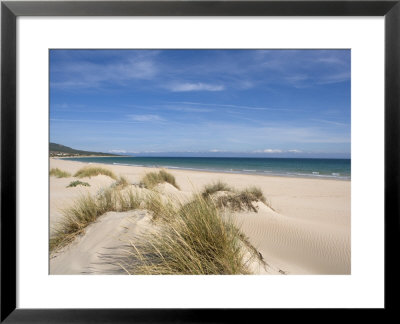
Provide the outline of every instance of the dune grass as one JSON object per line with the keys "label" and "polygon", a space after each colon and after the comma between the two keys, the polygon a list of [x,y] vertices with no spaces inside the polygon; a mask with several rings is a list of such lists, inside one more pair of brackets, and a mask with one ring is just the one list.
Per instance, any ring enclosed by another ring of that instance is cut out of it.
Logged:
{"label": "dune grass", "polygon": [[151,191],[145,195],[144,200],[144,208],[152,213],[152,220],[155,221],[159,220],[161,218],[165,221],[171,221],[176,217],[177,211],[176,205],[172,201],[170,197],[169,198],[161,195],[160,193]]}
{"label": "dune grass", "polygon": [[70,182],[70,183],[67,187],[67,188],[71,187],[75,187],[79,185],[82,186],[90,186],[90,184],[86,182],[83,182],[79,180],[74,181]]}
{"label": "dune grass", "polygon": [[117,193],[117,197],[118,205],[116,209],[116,211],[117,211],[121,212],[130,210],[139,209],[140,207],[141,202],[143,198],[137,193],[139,192],[134,192],[131,190],[126,191],[128,192],[122,193],[121,191]]}
{"label": "dune grass", "polygon": [[128,180],[124,176],[120,176],[117,180],[112,186],[113,188],[122,189],[126,188],[129,184]]}
{"label": "dune grass", "polygon": [[[220,181],[213,184],[205,186],[204,190],[201,194],[203,198],[211,198],[216,202],[217,207],[222,208],[228,208],[233,211],[240,211],[247,210],[257,212],[257,208],[252,204],[255,202],[260,201],[269,206],[269,204],[263,194],[260,188],[256,187],[250,187],[240,191],[234,189],[221,181]],[[217,197],[216,198],[214,194],[221,191],[229,193]]]}
{"label": "dune grass", "polygon": [[215,198],[216,203],[219,208],[228,208],[233,211],[240,211],[247,210],[257,212],[257,207],[252,203],[259,201],[263,202],[263,203],[267,204],[266,198],[264,196],[260,188],[255,187],[251,187],[243,190]]}
{"label": "dune grass", "polygon": [[63,210],[64,217],[62,221],[55,229],[53,234],[50,238],[50,250],[51,252],[60,248],[70,243],[79,235],[84,233],[84,229],[91,223],[95,221],[100,215],[98,206],[95,198],[89,195],[80,198],[73,207]]}
{"label": "dune grass", "polygon": [[58,178],[67,178],[71,176],[72,175],[68,172],[62,170],[58,168],[52,168],[50,171],[49,175],[52,176],[54,176]]}
{"label": "dune grass", "polygon": [[209,185],[206,185],[202,193],[201,193],[204,198],[205,198],[217,192],[222,191],[232,191],[232,188],[227,185],[227,184],[220,181],[219,181]]}
{"label": "dune grass", "polygon": [[82,168],[75,173],[74,176],[75,177],[82,178],[87,177],[91,178],[91,177],[99,175],[103,175],[108,176],[115,180],[117,180],[117,176],[110,170],[100,167],[89,167],[85,166],[87,167]]}
{"label": "dune grass", "polygon": [[142,199],[137,192],[130,190],[125,192],[114,190],[109,188],[104,190],[95,196],[89,194],[81,196],[72,207],[63,210],[63,220],[57,224],[50,239],[50,252],[56,251],[70,243],[78,236],[84,233],[86,227],[97,220],[103,214],[110,211],[116,211],[120,212],[139,208],[141,200]]}
{"label": "dune grass", "polygon": [[[189,203],[180,205],[176,210],[175,218],[167,217],[168,221],[158,222],[159,230],[154,233],[145,234],[131,243],[131,247],[126,261],[122,266],[125,271],[130,274],[185,274],[189,275],[224,274],[245,274],[249,272],[241,238],[242,234],[229,217],[221,215],[220,211],[212,200],[204,198],[200,194]],[[170,208],[165,213],[171,213]]]}
{"label": "dune grass", "polygon": [[175,177],[171,174],[164,170],[160,170],[159,172],[150,172],[145,175],[142,179],[140,183],[140,185],[148,189],[152,189],[153,188],[158,184],[166,182],[169,183],[178,189],[180,189],[176,182]]}
{"label": "dune grass", "polygon": [[[73,206],[63,211],[64,217],[55,229],[50,239],[50,253],[54,252],[70,243],[78,236],[84,234],[87,226],[96,221],[99,217],[107,212],[114,211],[120,212],[142,208],[147,209],[152,215],[155,229],[135,237],[126,250],[127,254],[118,264],[129,274],[184,274],[188,275],[227,274],[250,274],[249,263],[253,258],[260,258],[257,251],[234,223],[230,214],[232,210],[255,209],[252,202],[265,199],[260,189],[253,187],[237,192],[221,182],[206,187],[205,192],[195,195],[189,203],[176,202],[152,190],[145,192],[126,190],[121,190],[116,186],[104,189],[95,196],[88,194],[80,197]],[[211,194],[220,191],[227,191],[231,192],[226,195],[213,200]],[[157,182],[150,177],[150,182],[154,187]],[[158,180],[166,176],[155,173]]]}

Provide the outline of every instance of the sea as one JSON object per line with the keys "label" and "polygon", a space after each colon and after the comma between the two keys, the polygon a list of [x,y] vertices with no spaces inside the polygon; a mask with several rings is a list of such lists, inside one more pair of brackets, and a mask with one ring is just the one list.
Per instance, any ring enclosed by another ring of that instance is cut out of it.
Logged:
{"label": "sea", "polygon": [[214,157],[141,157],[119,156],[113,156],[111,157],[88,157],[64,158],[67,160],[73,160],[88,163],[98,163],[116,165],[154,167],[169,169],[196,170],[201,171],[252,174],[293,177],[320,178],[327,178],[345,180],[351,180],[351,159],[293,158],[246,158]]}

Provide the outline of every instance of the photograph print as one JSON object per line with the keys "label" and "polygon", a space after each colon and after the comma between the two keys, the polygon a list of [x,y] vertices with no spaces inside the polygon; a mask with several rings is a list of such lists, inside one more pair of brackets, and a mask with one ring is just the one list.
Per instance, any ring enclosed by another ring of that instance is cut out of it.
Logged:
{"label": "photograph print", "polygon": [[49,49],[49,274],[153,275],[351,275],[351,51],[347,49],[162,49]]}

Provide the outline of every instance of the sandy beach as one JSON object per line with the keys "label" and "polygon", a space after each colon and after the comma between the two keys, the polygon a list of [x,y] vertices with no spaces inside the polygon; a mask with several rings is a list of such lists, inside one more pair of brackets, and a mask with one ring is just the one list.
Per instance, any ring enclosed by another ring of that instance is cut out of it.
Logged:
{"label": "sandy beach", "polygon": [[[262,270],[255,269],[254,273],[269,274],[351,274],[351,268],[351,189],[351,181],[325,179],[281,177],[179,170],[168,170],[175,178],[180,190],[166,185],[159,188],[165,195],[172,194],[184,200],[201,191],[205,185],[221,181],[239,190],[250,186],[256,186],[261,189],[269,204],[257,202],[258,212],[246,211],[234,213],[234,221],[262,256],[268,266]],[[126,241],[152,226],[149,214],[142,209],[122,212],[109,212],[100,217],[97,221],[87,227],[85,233],[77,238],[70,244],[50,257],[50,274],[104,274],[113,273],[107,262],[107,257],[121,247],[121,241]],[[111,186],[115,180],[103,175],[80,179],[90,184],[89,187],[78,186],[73,188],[66,188],[75,177],[63,178],[50,177],[50,234],[63,217],[62,210],[72,205],[74,201],[84,194],[89,193],[94,195],[104,188]],[[111,170],[118,176],[124,176],[130,184],[138,184],[144,175],[158,169],[141,167],[102,164],[101,166]],[[50,168],[58,168],[73,174],[88,163],[50,158]]]}

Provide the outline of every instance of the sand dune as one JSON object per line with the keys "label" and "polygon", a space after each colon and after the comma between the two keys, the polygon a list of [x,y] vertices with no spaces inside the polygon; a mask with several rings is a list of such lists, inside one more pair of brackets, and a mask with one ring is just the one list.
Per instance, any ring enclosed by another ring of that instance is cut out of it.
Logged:
{"label": "sand dune", "polygon": [[77,199],[81,196],[87,195],[89,193],[93,194],[97,193],[101,189],[109,186],[115,181],[109,177],[102,175],[100,175],[95,177],[82,179],[83,181],[89,183],[91,187],[79,186],[72,188],[67,188],[71,181],[76,180],[75,178],[60,178],[50,177],[50,229],[52,229],[54,224],[61,220],[63,216],[62,214],[62,210],[67,207],[70,206],[73,201]]}
{"label": "sand dune", "polygon": [[348,229],[341,226],[337,226],[306,220],[293,218],[282,215],[275,212],[260,202],[258,205],[259,209],[258,213],[249,212],[247,213],[238,213],[236,216],[236,221],[246,235],[250,238],[252,243],[262,254],[264,258],[288,274],[350,274],[350,234]]}
{"label": "sand dune", "polygon": [[[182,201],[188,201],[194,192],[199,192],[205,185],[220,180],[238,189],[253,185],[260,187],[272,208],[260,202],[257,204],[258,212],[235,212],[234,219],[252,245],[256,247],[268,265],[268,269],[254,265],[254,271],[258,273],[315,274],[351,274],[350,233],[350,181],[344,181],[320,179],[308,179],[204,172],[177,170],[168,170],[174,175],[181,191],[168,184],[157,185],[156,190],[166,196],[178,197]],[[50,259],[50,274],[70,274],[123,273],[123,269],[110,265],[109,258],[116,254],[131,237],[149,229],[150,216],[144,209],[120,213],[110,212],[100,217],[97,222],[88,226],[86,233]],[[92,185],[88,187],[65,188],[74,178],[50,178],[50,226],[53,227],[62,217],[61,209],[69,206],[80,195],[90,192],[94,194],[100,189],[112,184],[113,180],[105,175],[81,179]],[[141,178],[146,172],[156,170],[151,168],[110,165],[104,165],[118,175],[124,175],[130,184],[138,184]],[[73,173],[86,164],[72,161],[50,159],[50,167],[56,167]]]}
{"label": "sand dune", "polygon": [[118,265],[118,260],[115,256],[122,255],[131,238],[138,234],[142,233],[150,228],[150,216],[146,211],[140,210],[127,212],[110,212],[100,217],[98,221],[88,226],[85,234],[77,239],[70,245],[66,247],[51,258],[50,263],[50,274],[114,274],[125,273],[124,268]]}
{"label": "sand dune", "polygon": [[191,198],[193,194],[192,192],[179,190],[170,184],[168,183],[164,183],[162,184],[158,184],[153,190],[161,194],[165,197],[170,200],[180,202],[178,203],[183,203],[188,202]]}

